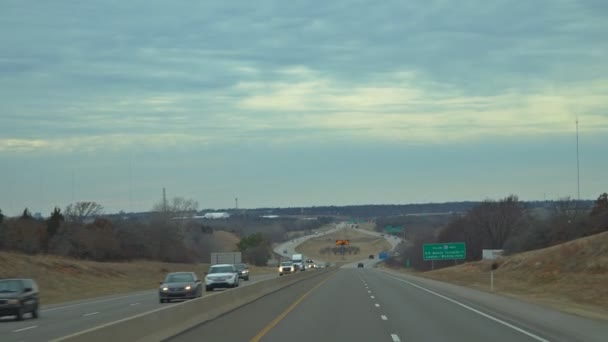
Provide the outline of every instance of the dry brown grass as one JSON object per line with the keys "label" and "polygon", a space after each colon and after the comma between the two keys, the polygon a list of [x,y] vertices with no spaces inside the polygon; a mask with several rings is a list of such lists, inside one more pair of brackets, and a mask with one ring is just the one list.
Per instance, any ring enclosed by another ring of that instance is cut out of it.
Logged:
{"label": "dry brown grass", "polygon": [[[379,237],[375,237],[367,234],[358,232],[356,229],[347,228],[333,233],[310,239],[304,242],[295,249],[297,251],[312,259],[317,259],[330,262],[352,262],[366,258],[370,254],[376,254],[381,251],[390,249],[391,245],[383,238]],[[349,239],[351,247],[352,246],[361,248],[359,254],[334,255],[333,253],[322,255],[320,252],[321,249],[327,247],[335,247],[335,240],[339,239]]]}
{"label": "dry brown grass", "polygon": [[[41,300],[43,304],[49,304],[113,294],[155,289],[168,272],[187,271],[195,271],[199,277],[203,277],[208,268],[209,264],[197,264],[167,263],[150,261],[112,262],[98,262],[78,260],[50,255],[39,255],[31,256],[18,253],[0,252],[0,278],[15,277],[35,278],[40,288]],[[232,251],[234,244],[238,241],[238,237],[231,233],[223,231],[215,231],[214,237],[224,251]],[[251,275],[276,272],[275,268],[250,266]]]}
{"label": "dry brown grass", "polygon": [[[606,232],[556,246],[497,259],[498,269],[494,271],[495,292],[552,306],[561,310],[589,317],[604,319],[608,320],[608,232]],[[490,291],[490,272],[492,261],[479,261],[453,267],[417,274],[421,276]]]}
{"label": "dry brown grass", "polygon": [[237,251],[237,243],[240,241],[238,236],[232,233],[226,231],[216,230],[213,235],[215,245],[222,251],[229,252],[233,251]]}

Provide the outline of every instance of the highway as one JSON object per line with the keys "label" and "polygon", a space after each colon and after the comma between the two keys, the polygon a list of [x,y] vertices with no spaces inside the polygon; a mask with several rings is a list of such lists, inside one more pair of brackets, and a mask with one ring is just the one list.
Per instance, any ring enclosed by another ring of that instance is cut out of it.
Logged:
{"label": "highway", "polygon": [[[411,341],[569,341],[606,341],[608,326],[605,322],[580,317],[489,293],[394,272],[374,267],[379,261],[375,258],[344,264],[340,268],[305,279],[268,294],[169,339],[174,342],[205,341],[384,341],[392,342]],[[4,342],[21,341],[46,341],[145,313],[157,311],[173,304],[159,304],[156,289],[143,292],[119,295],[44,307],[38,320],[27,319],[22,322],[0,320],[0,340]],[[321,233],[280,244],[275,250],[292,252],[298,244]],[[248,282],[241,282],[241,287],[278,276],[273,274],[255,276]],[[398,238],[385,236],[393,248],[402,241]],[[345,228],[339,225],[325,233]],[[114,342],[127,341],[117,335]],[[360,261],[364,264],[363,268],[356,267]],[[319,270],[305,272],[312,275]],[[380,235],[374,232],[365,232],[374,235]]]}
{"label": "highway", "polygon": [[[274,252],[285,257],[289,257],[293,254],[297,253],[295,249],[298,245],[304,242],[309,239],[319,237],[325,235],[344,229],[352,229],[360,233],[366,234],[377,237],[381,237],[383,235],[377,232],[360,229],[356,229],[350,228],[350,225],[345,223],[338,223],[334,228],[324,231],[298,238],[288,241],[278,245],[274,248]],[[385,234],[385,238],[391,245],[391,250],[394,250],[396,247],[402,240],[401,238],[391,235]],[[315,260],[318,262],[322,262],[322,260]]]}
{"label": "highway", "polygon": [[535,305],[475,290],[372,268],[357,268],[347,267],[331,273],[327,276],[317,277],[290,286],[172,338],[171,342],[207,341],[251,341],[276,342],[293,341],[297,342],[320,341],[386,341],[390,342],[409,341],[490,341],[501,342],[524,341],[573,341],[605,342],[608,335],[608,324],[559,312]]}
{"label": "highway", "polygon": [[[160,305],[158,298],[158,289],[146,291],[91,299],[75,302],[66,303],[40,308],[40,319],[31,319],[26,317],[25,321],[15,322],[9,317],[5,317],[0,320],[0,341],[5,342],[34,341],[47,341],[118,320],[171,305],[180,301]],[[239,286],[246,286],[262,280],[277,277],[277,274],[264,274],[262,275],[252,275],[249,281],[241,281]],[[223,290],[217,290],[209,293],[204,292],[204,296],[212,295]]]}

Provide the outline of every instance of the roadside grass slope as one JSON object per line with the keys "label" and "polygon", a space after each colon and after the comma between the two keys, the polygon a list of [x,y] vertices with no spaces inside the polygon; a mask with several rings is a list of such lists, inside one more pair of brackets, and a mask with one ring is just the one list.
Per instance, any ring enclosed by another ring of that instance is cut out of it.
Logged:
{"label": "roadside grass slope", "polygon": [[[549,305],[561,310],[584,316],[608,320],[608,231],[547,248],[517,254],[501,258],[495,261],[498,267],[494,272],[494,290],[498,293]],[[421,276],[489,291],[492,261],[479,261],[428,272],[416,274]]]}
{"label": "roadside grass slope", "polygon": [[[41,303],[44,305],[121,293],[150,290],[155,289],[168,272],[193,271],[202,278],[210,265],[201,263],[196,264],[172,263],[138,260],[126,262],[101,262],[87,261],[51,255],[28,255],[17,253],[0,251],[0,278],[21,277],[35,279],[40,288]],[[233,251],[232,246],[239,240],[234,234],[222,231],[215,231],[214,237],[224,251]],[[275,272],[274,268],[249,266],[252,275]]]}

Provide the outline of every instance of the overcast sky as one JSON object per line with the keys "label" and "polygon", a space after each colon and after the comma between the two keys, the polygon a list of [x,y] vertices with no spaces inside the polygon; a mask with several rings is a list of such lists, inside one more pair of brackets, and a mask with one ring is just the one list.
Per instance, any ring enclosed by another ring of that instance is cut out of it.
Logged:
{"label": "overcast sky", "polygon": [[466,1],[215,1],[184,0],[48,1],[3,0],[0,4],[0,210],[12,215],[27,208],[44,214],[75,201],[90,200],[100,202],[108,212],[149,210],[166,188],[168,197],[180,196],[197,200],[202,208],[233,208],[235,196],[243,207],[411,203],[493,199],[515,194],[527,201],[577,195],[575,119],[578,114],[580,126],[581,197],[591,199],[608,190],[608,2],[604,0]]}

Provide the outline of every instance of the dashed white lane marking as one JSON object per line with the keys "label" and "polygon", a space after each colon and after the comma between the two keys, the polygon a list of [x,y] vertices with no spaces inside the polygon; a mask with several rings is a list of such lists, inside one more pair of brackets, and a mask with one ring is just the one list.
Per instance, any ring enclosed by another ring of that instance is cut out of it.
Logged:
{"label": "dashed white lane marking", "polygon": [[400,337],[399,339],[398,335],[394,334],[391,334],[392,341],[395,342],[401,342]]}
{"label": "dashed white lane marking", "polygon": [[388,275],[387,276],[389,277],[412,286],[443,299],[444,299],[462,307],[473,312],[489,319],[503,325],[513,329],[534,339],[538,341],[545,342],[549,342],[549,341],[525,330],[515,326],[507,322],[501,320],[483,312],[473,308],[460,302],[418,285],[408,281]]}
{"label": "dashed white lane marking", "polygon": [[369,291],[367,292],[371,294],[372,292],[373,291]]}
{"label": "dashed white lane marking", "polygon": [[139,303],[134,303],[130,304],[130,306],[135,306],[141,304]]}
{"label": "dashed white lane marking", "polygon": [[375,305],[376,307],[380,307],[380,304],[376,303]]}
{"label": "dashed white lane marking", "polygon": [[386,321],[387,320],[388,320],[387,316],[383,315],[381,315],[381,319]]}
{"label": "dashed white lane marking", "polygon": [[100,313],[98,312],[91,312],[93,313],[88,313],[83,315],[83,317],[95,315]]}
{"label": "dashed white lane marking", "polygon": [[39,327],[37,326],[31,326],[29,327],[28,327],[12,331],[14,332],[14,333],[28,330],[33,329]]}
{"label": "dashed white lane marking", "polygon": [[146,295],[149,295],[155,293],[155,291],[143,291],[145,292],[136,293],[128,295],[98,300],[73,304],[62,306],[45,309],[39,310],[42,312],[47,312],[52,311],[69,308],[86,305],[104,302],[122,299],[130,297]]}
{"label": "dashed white lane marking", "polygon": [[375,296],[370,296],[371,299],[375,299]]}

